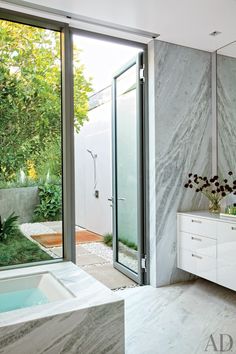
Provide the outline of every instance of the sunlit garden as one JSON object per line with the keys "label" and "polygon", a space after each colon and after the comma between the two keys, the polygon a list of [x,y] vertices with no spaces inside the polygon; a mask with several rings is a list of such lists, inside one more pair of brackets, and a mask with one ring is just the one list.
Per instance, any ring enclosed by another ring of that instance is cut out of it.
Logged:
{"label": "sunlit garden", "polygon": [[[37,230],[37,225],[41,226],[37,232],[43,233],[42,226],[46,222],[45,231],[49,224],[57,221],[57,233],[61,235],[62,242],[62,148],[61,83],[60,33],[53,31],[0,20],[0,151],[1,155],[0,166],[0,266],[4,266],[50,259],[54,256],[31,237]],[[78,132],[80,127],[87,118],[88,104],[88,94],[91,90],[91,83],[83,76],[83,68],[78,60],[79,50],[75,48],[74,70],[75,92],[75,128]],[[30,230],[30,225],[36,226]]]}

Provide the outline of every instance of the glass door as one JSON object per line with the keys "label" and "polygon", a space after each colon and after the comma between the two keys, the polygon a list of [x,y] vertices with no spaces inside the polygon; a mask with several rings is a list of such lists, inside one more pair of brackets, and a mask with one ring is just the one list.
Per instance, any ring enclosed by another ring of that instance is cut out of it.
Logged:
{"label": "glass door", "polygon": [[139,283],[143,283],[143,277],[145,264],[143,249],[143,196],[142,177],[143,173],[142,168],[142,146],[143,96],[143,79],[141,78],[142,68],[142,52],[138,56],[131,61],[116,74],[113,79],[113,195],[112,199],[113,213],[113,245],[114,267]]}

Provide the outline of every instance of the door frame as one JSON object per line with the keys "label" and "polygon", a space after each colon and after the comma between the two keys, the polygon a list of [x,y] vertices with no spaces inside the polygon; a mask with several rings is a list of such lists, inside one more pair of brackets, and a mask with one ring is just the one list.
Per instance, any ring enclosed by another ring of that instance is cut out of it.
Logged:
{"label": "door frame", "polygon": [[[150,267],[149,254],[150,254],[149,249],[149,164],[148,160],[149,154],[149,141],[148,118],[148,45],[143,43],[116,37],[95,32],[80,29],[72,27],[70,27],[70,32],[71,36],[76,35],[109,42],[125,45],[132,47],[140,48],[143,52],[144,77],[143,90],[143,119],[141,123],[142,137],[141,135],[142,145],[141,143],[142,149],[141,154],[142,174],[142,203],[143,225],[142,224],[143,232],[143,246],[142,244],[143,251],[142,258],[145,257],[146,259],[146,268],[143,272],[141,281],[139,283],[143,285],[149,284],[150,275],[149,274]],[[137,282],[137,277],[136,273],[133,273],[128,270],[127,271],[121,266],[118,264],[114,267],[123,273]],[[71,39],[72,43],[74,41]]]}
{"label": "door frame", "polygon": [[149,283],[149,211],[149,188],[148,169],[149,165],[148,160],[148,147],[149,143],[148,124],[148,52],[148,45],[143,43],[90,31],[80,29],[71,27],[66,23],[45,18],[37,15],[33,15],[18,11],[10,10],[6,8],[0,8],[0,18],[3,19],[24,24],[60,31],[62,34],[62,95],[63,143],[63,202],[64,226],[63,259],[57,259],[49,261],[43,261],[17,265],[6,267],[1,267],[1,270],[15,268],[61,262],[63,260],[75,262],[75,228],[73,223],[75,214],[74,187],[74,142],[73,123],[74,119],[73,112],[73,72],[72,49],[72,38],[74,34],[86,36],[92,38],[109,41],[115,43],[131,46],[143,49],[143,53],[145,66],[145,81],[144,90],[145,94],[144,103],[143,136],[143,149],[142,153],[143,159],[143,189],[144,201],[143,205],[144,223],[144,247],[147,258],[147,269],[144,275],[144,285]]}
{"label": "door frame", "polygon": [[[143,285],[143,275],[144,273],[141,265],[142,261],[141,260],[144,256],[144,236],[143,221],[144,217],[143,212],[143,206],[144,202],[143,197],[143,173],[142,156],[143,146],[142,131],[143,109],[143,84],[140,79],[140,71],[142,64],[143,53],[140,52],[131,60],[127,63],[114,75],[112,83],[112,196],[113,218],[113,267],[126,275],[138,283]],[[136,113],[137,135],[136,137],[137,141],[137,152],[138,156],[137,165],[137,205],[137,211],[138,215],[137,219],[138,223],[138,236],[137,240],[138,248],[138,274],[126,266],[126,265],[119,262],[119,240],[118,235],[119,231],[118,224],[118,198],[117,185],[118,181],[117,178],[118,174],[117,159],[117,86],[117,80],[130,69],[135,66],[136,72]]]}

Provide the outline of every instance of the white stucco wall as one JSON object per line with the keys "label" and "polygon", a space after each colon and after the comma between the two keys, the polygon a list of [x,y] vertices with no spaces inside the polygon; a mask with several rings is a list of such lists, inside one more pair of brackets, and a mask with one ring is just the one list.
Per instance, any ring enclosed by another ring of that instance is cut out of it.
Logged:
{"label": "white stucco wall", "polygon": [[[81,129],[79,134],[75,134],[75,191],[76,213],[76,224],[89,230],[103,235],[112,232],[112,209],[108,200],[111,197],[112,193],[111,141],[111,102],[109,102],[89,111],[89,121],[85,123]],[[99,198],[95,198],[94,193],[94,169],[93,160],[87,149],[91,150],[97,154],[96,164],[97,170],[97,184],[96,188],[99,192]]]}

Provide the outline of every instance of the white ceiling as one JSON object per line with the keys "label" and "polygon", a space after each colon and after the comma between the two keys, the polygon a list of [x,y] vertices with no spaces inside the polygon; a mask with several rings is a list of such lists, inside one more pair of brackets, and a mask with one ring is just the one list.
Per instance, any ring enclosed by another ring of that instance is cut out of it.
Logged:
{"label": "white ceiling", "polygon": [[236,42],[234,42],[224,47],[217,51],[217,53],[222,55],[232,57],[232,58],[236,58]]}
{"label": "white ceiling", "polygon": [[[105,21],[119,25],[126,26],[150,32],[159,33],[160,35],[159,39],[165,41],[208,51],[213,51],[235,40],[236,40],[236,0],[133,0],[33,0],[27,1],[15,0],[11,0],[10,3],[15,2],[19,4],[24,4],[28,3],[40,5],[56,9],[72,15],[85,16],[100,21]],[[222,32],[219,36],[213,37],[208,34],[215,30]],[[143,38],[143,42],[148,40]]]}

